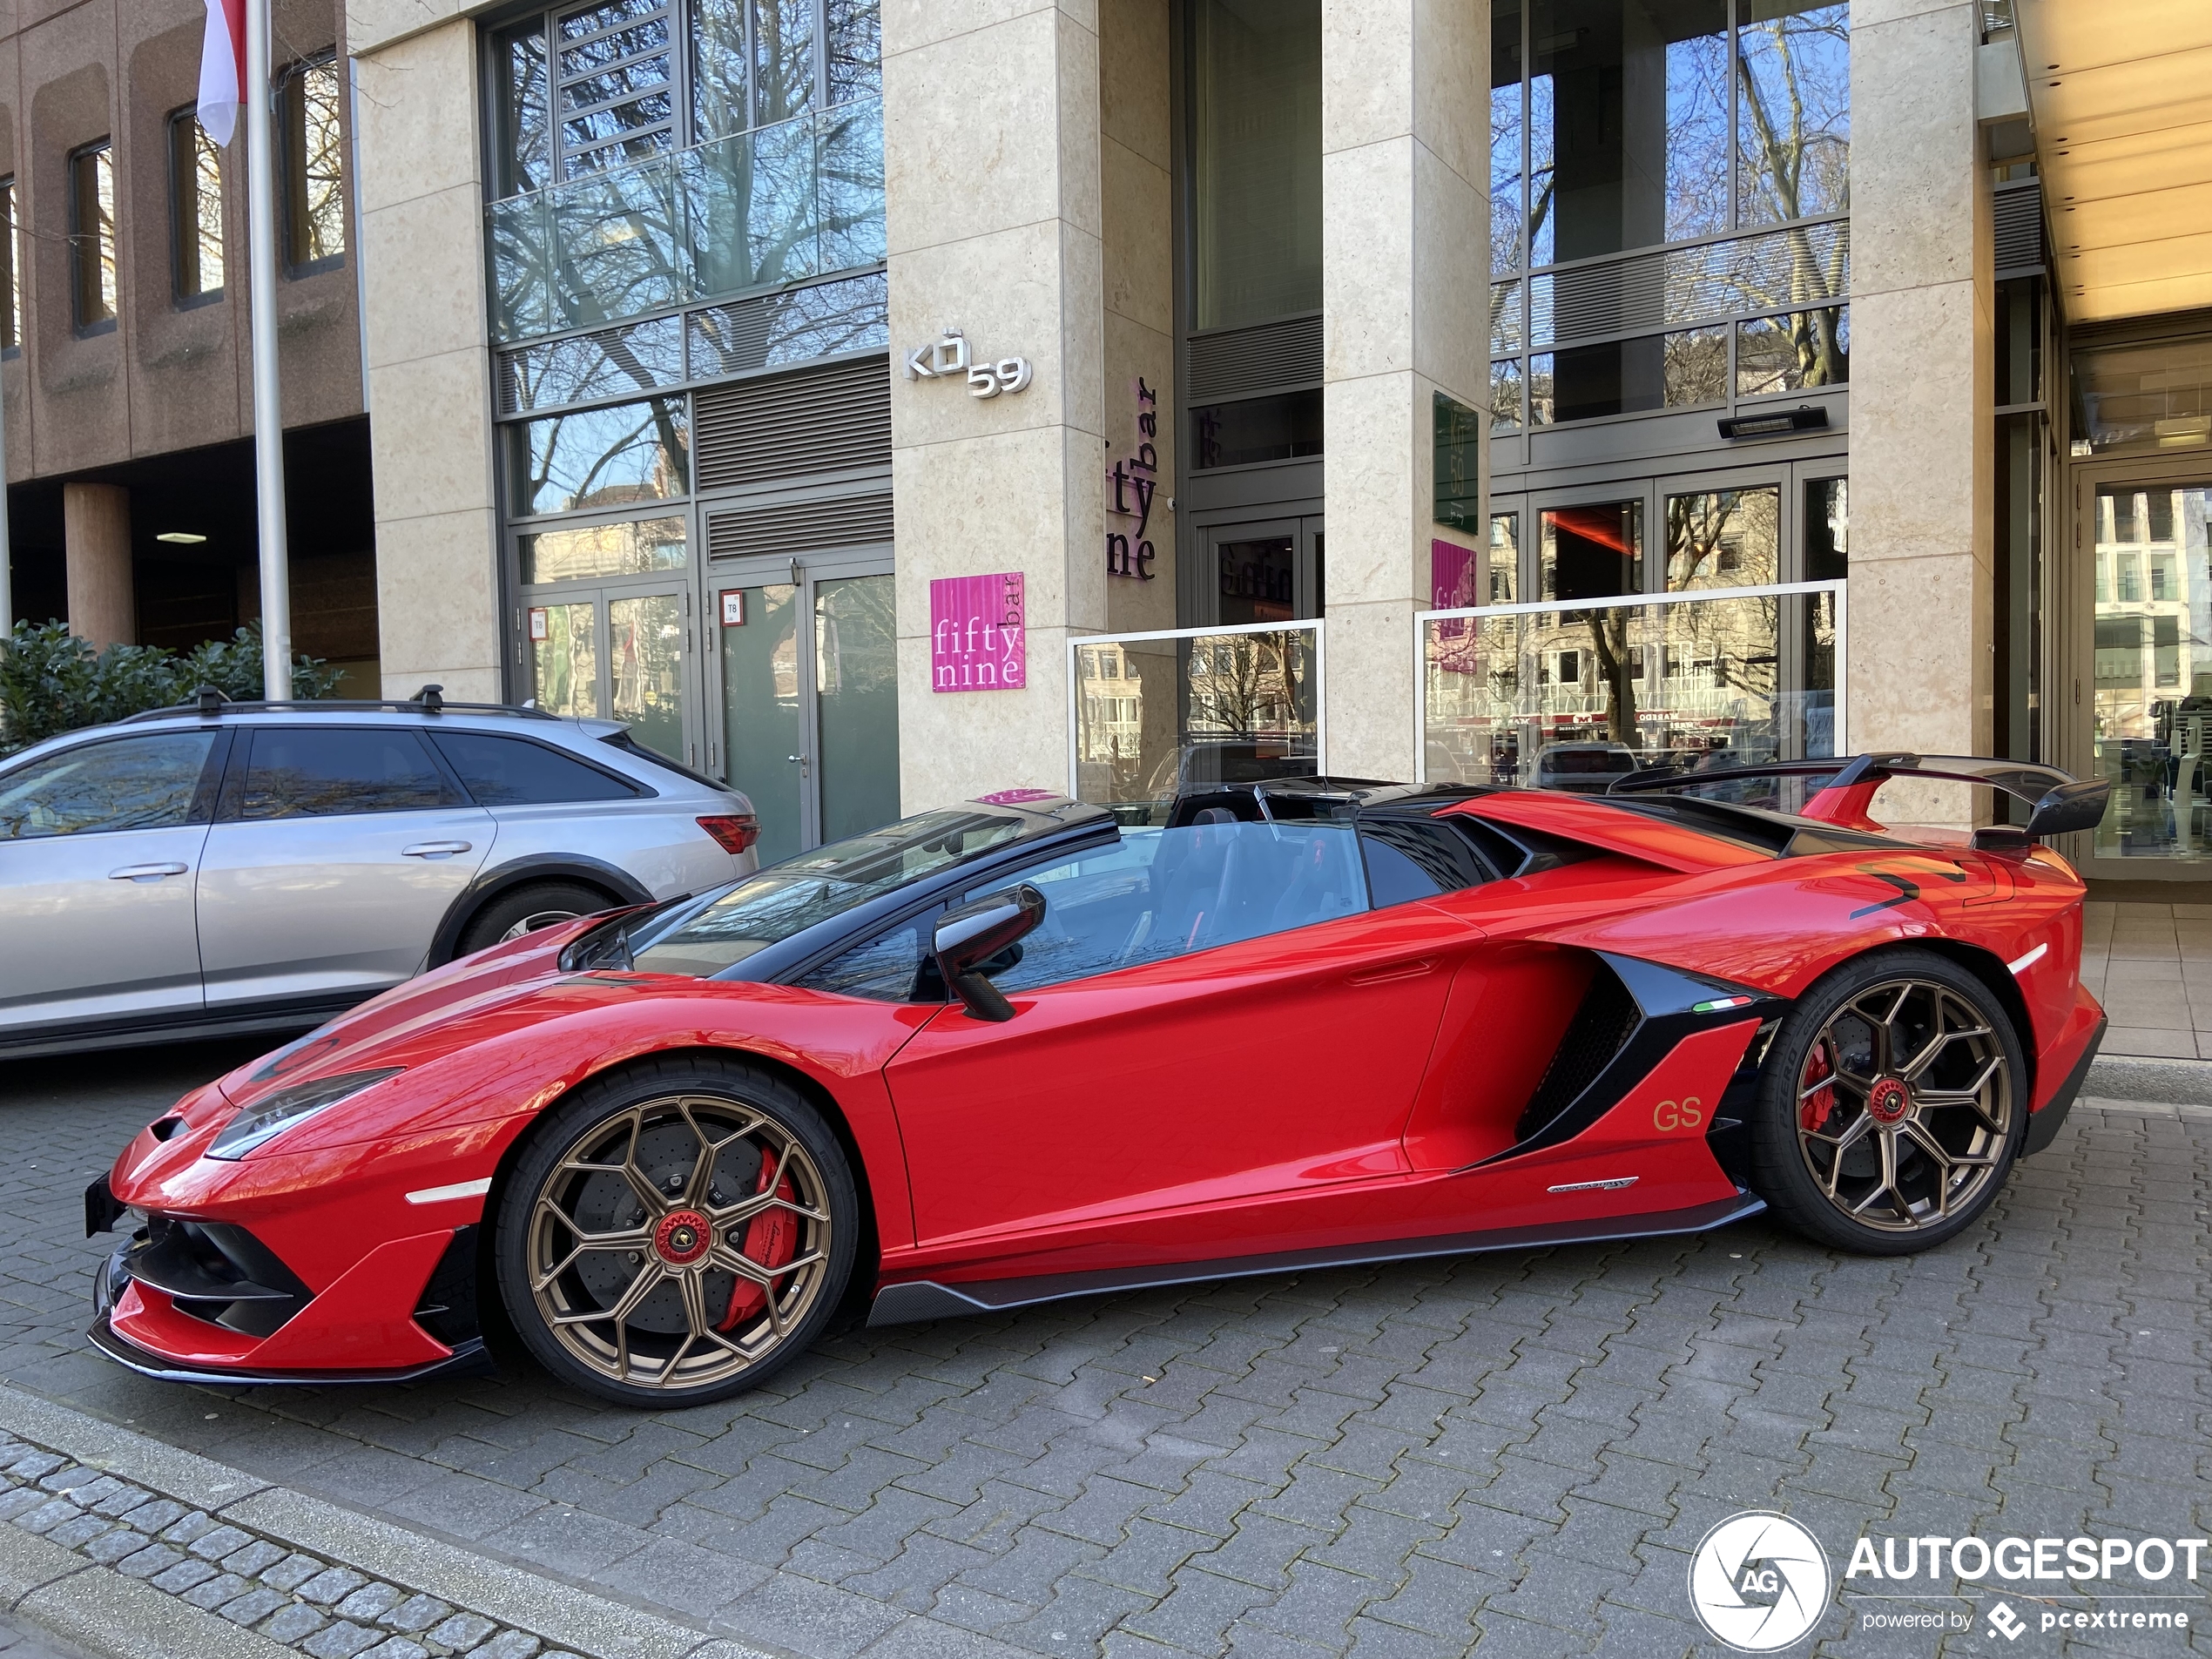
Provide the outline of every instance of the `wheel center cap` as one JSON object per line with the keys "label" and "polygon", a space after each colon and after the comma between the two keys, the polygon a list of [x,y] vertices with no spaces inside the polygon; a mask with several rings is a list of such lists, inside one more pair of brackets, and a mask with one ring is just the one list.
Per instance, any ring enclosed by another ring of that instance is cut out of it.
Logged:
{"label": "wheel center cap", "polygon": [[695,1211],[678,1210],[663,1217],[656,1230],[654,1241],[657,1252],[670,1264],[683,1266],[694,1263],[707,1252],[711,1243],[711,1231],[705,1218]]}
{"label": "wheel center cap", "polygon": [[1874,1083],[1868,1094],[1868,1110],[1877,1122],[1885,1125],[1895,1124],[1907,1116],[1912,1104],[1910,1090],[1901,1080],[1895,1078],[1881,1078]]}

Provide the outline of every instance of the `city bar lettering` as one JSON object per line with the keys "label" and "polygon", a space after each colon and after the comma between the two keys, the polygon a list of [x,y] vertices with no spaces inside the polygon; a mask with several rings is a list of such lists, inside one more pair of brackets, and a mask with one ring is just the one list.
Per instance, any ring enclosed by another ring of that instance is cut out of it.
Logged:
{"label": "city bar lettering", "polygon": [[931,580],[932,691],[952,692],[1023,688],[1026,685],[1026,652],[1024,577],[1020,572]]}
{"label": "city bar lettering", "polygon": [[1157,394],[1140,378],[1136,381],[1137,446],[1131,459],[1117,460],[1107,476],[1112,492],[1109,516],[1136,520],[1133,531],[1109,530],[1105,536],[1108,575],[1151,581],[1158,574],[1150,568],[1157,553],[1148,534],[1157,481]]}

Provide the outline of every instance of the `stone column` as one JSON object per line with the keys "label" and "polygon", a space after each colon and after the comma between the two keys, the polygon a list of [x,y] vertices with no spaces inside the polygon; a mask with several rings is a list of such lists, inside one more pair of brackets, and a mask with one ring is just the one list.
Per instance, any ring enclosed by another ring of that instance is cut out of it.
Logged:
{"label": "stone column", "polygon": [[113,644],[135,644],[138,638],[128,489],[119,485],[69,482],[63,489],[66,597],[71,631],[99,649]]}
{"label": "stone column", "polygon": [[495,699],[503,695],[483,226],[482,150],[476,118],[481,98],[475,21],[464,17],[423,28],[429,17],[462,9],[451,0],[408,5],[384,0],[353,0],[348,42],[359,57],[359,213],[376,536],[380,650],[384,695],[410,695],[425,682],[440,682],[451,699]]}
{"label": "stone column", "polygon": [[[1988,173],[1979,150],[1973,93],[1979,21],[1974,4],[1875,0],[1854,8],[1851,74],[1852,277],[1846,745],[1852,750],[1900,749],[1937,753],[1987,753],[1992,721],[1993,258]],[[1964,789],[1891,786],[1876,809],[1878,814],[1963,825],[1972,807]]]}
{"label": "stone column", "polygon": [[[1094,9],[1076,0],[1008,0],[983,12],[913,0],[885,7],[883,63],[903,809],[909,813],[1015,785],[1064,790],[1068,773],[1067,641],[1105,627],[1099,44]],[[933,578],[1022,573],[1028,616],[1026,689],[945,692],[932,691],[929,584]],[[1027,389],[978,399],[961,378],[907,379],[906,354],[949,328],[961,329],[977,361],[1027,356],[1034,373]]]}
{"label": "stone column", "polygon": [[1439,391],[1487,414],[1488,0],[1323,0],[1323,275],[1327,511],[1325,686],[1329,768],[1339,774],[1411,780],[1415,775],[1413,612],[1427,606],[1431,541],[1457,537],[1433,523],[1433,395]]}

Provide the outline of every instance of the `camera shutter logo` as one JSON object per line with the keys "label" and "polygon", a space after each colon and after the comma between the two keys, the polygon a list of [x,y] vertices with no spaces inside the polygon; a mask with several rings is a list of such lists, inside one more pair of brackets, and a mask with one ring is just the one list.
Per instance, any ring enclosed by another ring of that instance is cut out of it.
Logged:
{"label": "camera shutter logo", "polygon": [[1829,1563],[1819,1542],[1806,1527],[1787,1516],[1766,1512],[1749,1512],[1728,1518],[1708,1533],[1693,1555],[1689,1575],[1689,1599],[1699,1622],[1714,1638],[1737,1650],[1759,1653],[1775,1652],[1797,1642],[1811,1632],[1828,1606],[1832,1581]]}

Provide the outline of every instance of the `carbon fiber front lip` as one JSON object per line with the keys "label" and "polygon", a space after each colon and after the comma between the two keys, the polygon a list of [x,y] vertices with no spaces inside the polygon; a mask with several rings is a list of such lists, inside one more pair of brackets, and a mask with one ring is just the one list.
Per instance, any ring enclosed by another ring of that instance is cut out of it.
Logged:
{"label": "carbon fiber front lip", "polygon": [[408,1383],[441,1376],[477,1374],[496,1370],[480,1338],[462,1342],[446,1358],[421,1366],[381,1371],[260,1371],[245,1367],[222,1368],[181,1365],[129,1341],[112,1330],[111,1312],[121,1285],[129,1282],[119,1249],[97,1270],[95,1289],[96,1318],[86,1333],[94,1351],[138,1374],[162,1381],[219,1386],[320,1386]]}

